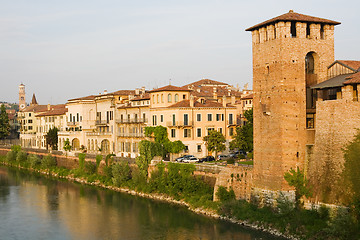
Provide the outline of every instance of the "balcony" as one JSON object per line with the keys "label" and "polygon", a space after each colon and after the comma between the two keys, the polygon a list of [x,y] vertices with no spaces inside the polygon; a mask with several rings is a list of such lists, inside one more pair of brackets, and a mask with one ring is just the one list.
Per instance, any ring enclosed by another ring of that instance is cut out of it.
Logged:
{"label": "balcony", "polygon": [[108,132],[87,132],[86,135],[89,136],[110,136],[114,133]]}
{"label": "balcony", "polygon": [[193,121],[174,121],[176,122],[170,121],[172,122],[167,122],[167,127],[193,127]]}
{"label": "balcony", "polygon": [[79,122],[67,122],[67,126],[75,126],[79,124]]}
{"label": "balcony", "polygon": [[127,119],[118,119],[117,118],[116,123],[123,124],[135,124],[146,123],[147,121],[147,119],[145,118],[135,118],[129,119],[125,118]]}
{"label": "balcony", "polygon": [[95,124],[97,125],[101,125],[106,126],[110,123],[106,120],[96,120]]}
{"label": "balcony", "polygon": [[117,137],[118,135],[118,137],[137,138],[144,138],[145,136],[145,134],[143,133],[118,133]]}

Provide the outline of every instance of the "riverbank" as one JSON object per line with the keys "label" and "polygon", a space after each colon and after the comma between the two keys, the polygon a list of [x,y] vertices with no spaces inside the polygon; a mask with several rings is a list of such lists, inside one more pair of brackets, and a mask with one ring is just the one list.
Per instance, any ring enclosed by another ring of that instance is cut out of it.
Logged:
{"label": "riverbank", "polygon": [[288,239],[299,239],[297,238],[268,227],[265,227],[259,224],[253,224],[246,221],[243,221],[228,217],[222,216],[218,214],[216,209],[213,209],[201,207],[194,207],[190,204],[183,200],[178,200],[165,194],[157,193],[146,193],[134,190],[129,188],[123,187],[118,187],[105,184],[98,181],[89,181],[85,178],[81,177],[75,177],[74,174],[63,174],[63,169],[61,170],[38,169],[29,167],[25,167],[20,165],[9,163],[5,160],[5,156],[0,156],[0,164],[6,166],[13,167],[29,171],[38,173],[44,176],[52,177],[60,179],[64,179],[73,182],[99,187],[104,189],[108,189],[113,191],[120,192],[132,195],[146,198],[158,201],[184,206],[189,210],[197,214],[203,215],[211,218],[223,220],[246,227],[256,230],[266,232],[270,234],[278,237],[282,237]]}

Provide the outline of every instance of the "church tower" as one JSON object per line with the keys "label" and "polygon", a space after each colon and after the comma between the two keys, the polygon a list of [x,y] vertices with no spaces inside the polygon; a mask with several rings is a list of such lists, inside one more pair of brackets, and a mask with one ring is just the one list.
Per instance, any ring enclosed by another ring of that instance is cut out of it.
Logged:
{"label": "church tower", "polygon": [[334,60],[334,26],[341,23],[330,20],[299,14],[290,10],[289,12],[246,29],[252,33],[253,75],[254,105],[254,186],[259,190],[282,191],[291,190],[282,176],[291,168],[304,168],[305,159],[308,146],[314,143],[314,133],[313,125],[316,112],[316,97],[309,86],[326,80],[327,68]]}
{"label": "church tower", "polygon": [[19,86],[19,110],[23,110],[26,106],[25,95],[25,85],[21,83]]}

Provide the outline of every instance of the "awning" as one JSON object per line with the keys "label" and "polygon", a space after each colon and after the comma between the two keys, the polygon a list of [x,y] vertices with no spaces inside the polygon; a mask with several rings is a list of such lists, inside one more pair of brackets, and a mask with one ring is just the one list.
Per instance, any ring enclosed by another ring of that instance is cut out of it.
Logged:
{"label": "awning", "polygon": [[346,78],[354,74],[352,72],[351,74],[347,74],[339,75],[330,79],[327,80],[318,84],[316,84],[310,87],[312,89],[322,89],[331,88],[340,87],[344,86],[344,83],[347,79]]}

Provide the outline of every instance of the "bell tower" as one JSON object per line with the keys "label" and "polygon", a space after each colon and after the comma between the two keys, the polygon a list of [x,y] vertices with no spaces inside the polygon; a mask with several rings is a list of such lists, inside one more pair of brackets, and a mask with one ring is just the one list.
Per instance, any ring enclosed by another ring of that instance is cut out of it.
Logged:
{"label": "bell tower", "polygon": [[330,20],[299,14],[290,10],[289,12],[246,29],[252,33],[253,72],[254,106],[254,185],[258,190],[283,191],[292,190],[285,181],[283,175],[291,168],[304,167],[307,145],[313,143],[312,137],[315,131],[307,126],[307,117],[316,115],[315,103],[316,98],[309,86],[326,80],[327,68],[334,60],[334,26],[341,23]]}
{"label": "bell tower", "polygon": [[25,85],[21,83],[19,86],[19,110],[23,110],[26,106],[25,95]]}

